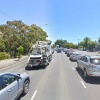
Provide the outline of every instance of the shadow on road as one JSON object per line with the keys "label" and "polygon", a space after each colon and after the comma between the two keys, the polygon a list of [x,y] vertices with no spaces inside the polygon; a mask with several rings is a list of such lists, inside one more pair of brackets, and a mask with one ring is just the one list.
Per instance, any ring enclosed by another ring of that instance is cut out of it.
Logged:
{"label": "shadow on road", "polygon": [[46,68],[48,66],[38,66],[30,68],[31,67],[26,66],[25,69],[26,70],[30,71],[33,70],[42,70]]}
{"label": "shadow on road", "polygon": [[77,62],[77,60],[71,60],[70,58],[68,59],[72,62]]}
{"label": "shadow on road", "polygon": [[76,67],[76,70],[81,77],[86,83],[93,84],[100,84],[100,77],[93,77],[85,78],[84,75],[83,71],[79,68]]}

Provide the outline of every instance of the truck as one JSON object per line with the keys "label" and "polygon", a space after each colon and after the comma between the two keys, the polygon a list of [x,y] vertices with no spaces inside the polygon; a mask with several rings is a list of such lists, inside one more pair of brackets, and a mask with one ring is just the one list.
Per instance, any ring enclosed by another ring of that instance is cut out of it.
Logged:
{"label": "truck", "polygon": [[37,41],[36,44],[34,44],[31,48],[29,52],[29,56],[27,66],[30,67],[35,67],[38,66],[36,67],[41,66],[45,66],[49,65],[49,64],[52,59],[52,50],[51,45],[49,41]]}

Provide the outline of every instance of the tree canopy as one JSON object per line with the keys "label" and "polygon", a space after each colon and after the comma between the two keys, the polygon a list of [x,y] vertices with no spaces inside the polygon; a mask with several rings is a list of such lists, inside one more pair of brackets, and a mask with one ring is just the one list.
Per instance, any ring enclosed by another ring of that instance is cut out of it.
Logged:
{"label": "tree canopy", "polygon": [[89,37],[85,37],[79,44],[79,46],[83,46],[87,51],[87,49],[92,50],[94,47],[95,49],[95,45],[97,45],[97,42],[96,41],[92,41]]}
{"label": "tree canopy", "polygon": [[34,44],[37,40],[44,41],[46,40],[46,37],[48,37],[46,32],[44,31],[39,27],[34,24],[30,25],[30,26],[23,23],[21,20],[17,21],[16,20],[14,21],[7,21],[7,23],[3,25],[0,25],[0,33],[1,31],[3,35],[1,36],[0,37],[0,51],[10,53],[8,54],[14,55],[12,54],[17,52],[17,48],[21,46],[25,49],[23,49],[24,54],[28,53],[29,50],[33,43]]}
{"label": "tree canopy", "polygon": [[78,45],[76,45],[72,43],[67,42],[67,40],[64,40],[60,39],[62,40],[59,39],[57,40],[56,40],[55,44],[53,46],[59,45],[59,47],[70,48],[78,48]]}

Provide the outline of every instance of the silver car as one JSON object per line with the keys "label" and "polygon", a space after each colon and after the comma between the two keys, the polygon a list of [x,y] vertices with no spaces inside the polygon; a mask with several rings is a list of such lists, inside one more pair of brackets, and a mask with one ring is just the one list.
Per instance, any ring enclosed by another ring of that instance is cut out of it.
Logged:
{"label": "silver car", "polygon": [[9,73],[0,73],[0,100],[17,100],[22,93],[23,93],[23,95],[27,94],[29,90],[29,86],[30,80],[29,75],[26,73],[19,74]]}
{"label": "silver car", "polygon": [[70,60],[72,60],[77,61],[81,56],[82,55],[78,52],[74,52],[70,53]]}
{"label": "silver car", "polygon": [[83,56],[78,60],[77,61],[77,67],[82,69],[84,73],[85,78],[86,77],[93,76],[100,76],[100,56],[96,55],[97,56]]}

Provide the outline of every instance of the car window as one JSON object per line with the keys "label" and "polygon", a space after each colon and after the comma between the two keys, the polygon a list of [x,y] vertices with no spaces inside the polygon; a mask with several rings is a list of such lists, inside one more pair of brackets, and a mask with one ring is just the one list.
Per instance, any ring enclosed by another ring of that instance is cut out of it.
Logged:
{"label": "car window", "polygon": [[7,87],[9,85],[16,80],[17,80],[17,77],[11,74],[4,74],[6,75],[2,75],[1,77],[2,81],[6,84]]}
{"label": "car window", "polygon": [[0,92],[4,87],[5,89],[6,85],[2,80],[0,76]]}
{"label": "car window", "polygon": [[91,63],[96,65],[100,65],[100,59],[90,59],[90,61]]}
{"label": "car window", "polygon": [[82,60],[85,62],[88,62],[87,58],[85,56]]}

